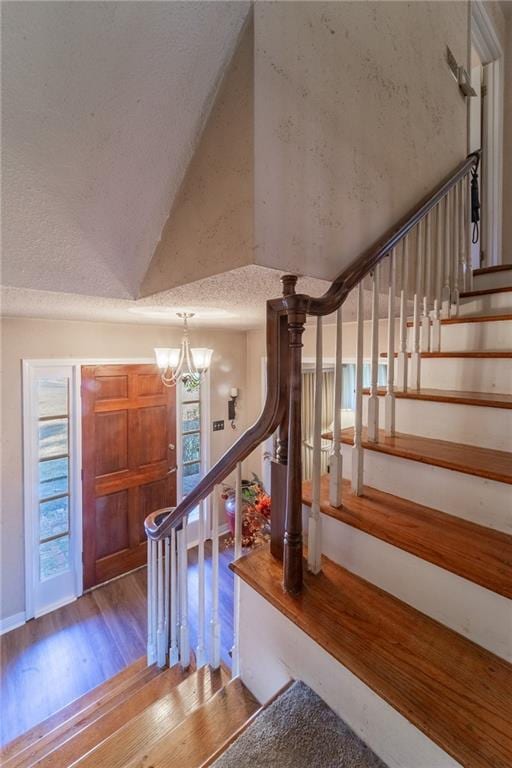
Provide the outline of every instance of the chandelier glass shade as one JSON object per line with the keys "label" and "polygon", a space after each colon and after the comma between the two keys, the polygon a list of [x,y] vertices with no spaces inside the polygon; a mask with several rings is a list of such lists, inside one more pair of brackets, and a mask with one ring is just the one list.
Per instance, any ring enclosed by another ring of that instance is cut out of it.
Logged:
{"label": "chandelier glass shade", "polygon": [[177,313],[184,321],[184,329],[181,347],[175,348],[167,348],[159,347],[154,349],[157,365],[161,372],[161,379],[165,386],[170,387],[174,386],[184,377],[199,380],[210,366],[213,350],[208,348],[191,348],[189,339],[188,320],[194,313]]}

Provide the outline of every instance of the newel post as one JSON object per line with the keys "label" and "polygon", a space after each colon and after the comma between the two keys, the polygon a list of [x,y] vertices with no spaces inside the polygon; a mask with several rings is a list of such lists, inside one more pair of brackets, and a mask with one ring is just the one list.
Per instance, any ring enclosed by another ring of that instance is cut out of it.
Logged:
{"label": "newel post", "polygon": [[284,589],[294,595],[302,590],[303,576],[302,522],[302,446],[301,423],[302,381],[302,336],[306,319],[306,315],[303,297],[296,295],[294,290],[296,279],[286,276],[283,280],[283,286],[286,291],[289,340],[289,397],[288,420],[288,454],[286,490],[286,504],[284,546]]}
{"label": "newel post", "polygon": [[[280,397],[282,402],[287,406],[283,409],[275,445],[275,453],[271,461],[271,489],[272,503],[270,552],[273,556],[281,561],[283,560],[284,535],[285,530],[286,496],[288,456],[288,424],[289,376],[289,339],[287,315],[282,315],[279,319],[279,363],[281,387]],[[289,291],[289,282],[284,285],[284,291]],[[293,286],[297,278],[293,278]]]}

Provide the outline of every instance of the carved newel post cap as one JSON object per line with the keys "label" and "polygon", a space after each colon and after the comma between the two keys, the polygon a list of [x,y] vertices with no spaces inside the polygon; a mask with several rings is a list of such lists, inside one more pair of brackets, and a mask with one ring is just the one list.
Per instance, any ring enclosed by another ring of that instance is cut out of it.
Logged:
{"label": "carved newel post cap", "polygon": [[295,295],[295,287],[299,276],[293,275],[282,275],[281,279],[283,291],[283,296]]}

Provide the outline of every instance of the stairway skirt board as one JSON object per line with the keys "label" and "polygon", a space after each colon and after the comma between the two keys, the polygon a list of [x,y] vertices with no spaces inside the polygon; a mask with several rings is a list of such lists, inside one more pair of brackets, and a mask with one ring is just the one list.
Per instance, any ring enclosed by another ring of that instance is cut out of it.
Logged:
{"label": "stairway skirt board", "polygon": [[512,311],[512,294],[509,289],[497,292],[474,296],[466,296],[461,299],[459,307],[459,316],[463,317],[468,315],[473,316],[481,314],[483,315],[503,313]]}
{"label": "stairway skirt board", "polygon": [[[462,635],[507,661],[512,662],[512,601],[410,553],[322,513],[322,551],[328,558]],[[307,516],[309,509],[304,507],[304,530],[307,531]]]}
{"label": "stairway skirt board", "polygon": [[[512,518],[510,510],[511,485],[416,461],[401,458],[371,450],[365,450],[364,484],[383,491],[479,524],[490,527],[508,534],[512,534]],[[349,445],[343,445],[343,477],[350,480],[351,476],[351,460],[353,448]]]}
{"label": "stairway skirt board", "polygon": [[[397,432],[411,434],[424,437],[467,444],[497,450],[512,452],[512,408],[499,408],[404,398],[397,396],[395,402],[396,412],[395,419]],[[368,395],[363,397],[363,425],[367,425]],[[383,405],[379,409],[380,428],[385,429],[385,411]]]}
{"label": "stairway skirt board", "polygon": [[[441,351],[488,350],[510,350],[510,340],[512,333],[512,320],[509,315],[505,315],[509,319],[492,321],[472,322],[442,323],[440,336],[441,342]],[[408,348],[412,350],[413,330],[411,326],[408,333]],[[381,347],[381,352],[388,351]],[[465,318],[456,318],[461,321]]]}
{"label": "stairway skirt board", "polygon": [[241,676],[244,683],[259,701],[268,701],[291,679],[300,679],[315,692],[389,768],[461,768],[461,764],[447,754],[358,678],[253,589],[242,580],[241,585],[241,645],[243,652],[241,659]]}
{"label": "stairway skirt board", "polygon": [[224,753],[221,757],[212,764],[213,768],[313,768],[386,768],[384,764],[330,708],[304,683],[296,682],[257,717],[254,721]]}
{"label": "stairway skirt board", "polygon": [[509,393],[512,379],[512,358],[481,358],[459,357],[454,358],[442,357],[430,357],[422,356],[421,363],[421,386],[427,388],[436,388],[454,390],[461,389],[482,392],[494,392]]}

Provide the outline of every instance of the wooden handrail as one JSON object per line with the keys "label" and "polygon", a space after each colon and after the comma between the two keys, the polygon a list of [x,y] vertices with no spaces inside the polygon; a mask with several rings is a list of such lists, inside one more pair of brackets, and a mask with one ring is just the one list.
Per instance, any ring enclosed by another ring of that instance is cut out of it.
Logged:
{"label": "wooden handrail", "polygon": [[145,521],[145,529],[148,537],[156,541],[167,536],[185,515],[193,509],[221,482],[235,469],[237,463],[244,460],[253,450],[273,433],[283,418],[286,405],[287,382],[285,374],[287,350],[284,346],[283,324],[286,328],[286,310],[282,299],[267,301],[267,395],[263,410],[258,420],[227,451],[189,494],[174,508],[160,509],[148,515]]}
{"label": "wooden handrail", "polygon": [[[338,276],[323,296],[317,297],[294,293],[295,277],[287,276],[283,277],[284,296],[267,302],[267,393],[264,408],[259,418],[222,457],[178,506],[155,511],[146,518],[145,527],[148,538],[155,540],[163,539],[193,509],[221,482],[233,471],[237,463],[243,460],[281,425],[281,430],[286,436],[286,429],[282,429],[289,403],[289,374],[297,380],[297,371],[289,370],[290,351],[285,341],[289,333],[297,335],[297,317],[303,315],[324,316],[334,313],[343,303],[350,292],[364,279],[443,198],[450,190],[474,168],[478,168],[481,152],[477,151],[471,154],[448,176],[406,214],[376,242]],[[292,489],[301,488],[296,476],[298,467],[289,466],[289,480],[295,477],[295,481],[288,484],[288,505],[291,501]],[[297,338],[290,345],[291,349],[301,346]],[[295,433],[295,441],[300,448],[300,428],[299,434]],[[295,545],[298,550],[298,533],[294,532]],[[297,365],[301,355],[295,353],[296,361]]]}

